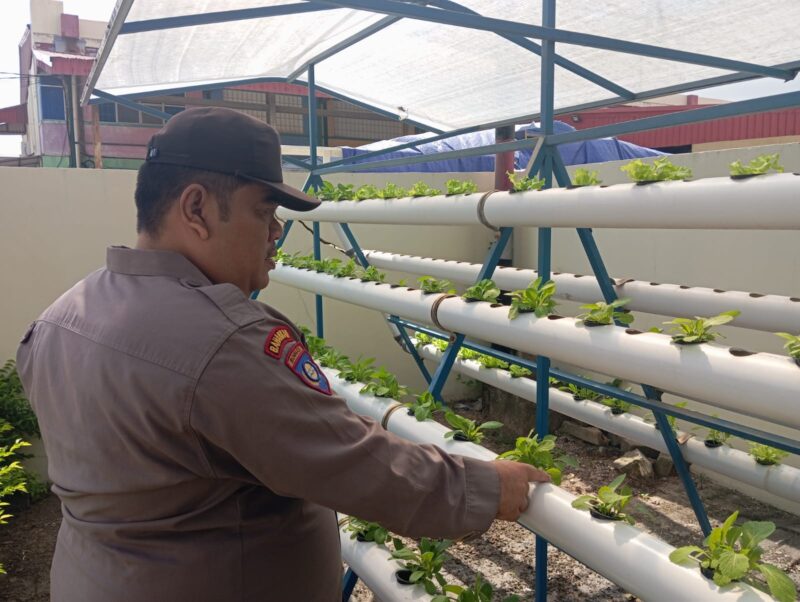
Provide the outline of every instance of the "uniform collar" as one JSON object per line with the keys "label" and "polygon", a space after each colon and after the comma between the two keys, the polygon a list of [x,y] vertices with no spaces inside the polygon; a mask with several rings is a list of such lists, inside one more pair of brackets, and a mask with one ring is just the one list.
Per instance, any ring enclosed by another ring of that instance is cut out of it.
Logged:
{"label": "uniform collar", "polygon": [[199,268],[183,255],[176,252],[161,250],[148,250],[132,249],[121,246],[107,247],[107,268],[113,272],[130,275],[147,276],[164,276],[190,280],[194,286],[207,286],[213,284]]}

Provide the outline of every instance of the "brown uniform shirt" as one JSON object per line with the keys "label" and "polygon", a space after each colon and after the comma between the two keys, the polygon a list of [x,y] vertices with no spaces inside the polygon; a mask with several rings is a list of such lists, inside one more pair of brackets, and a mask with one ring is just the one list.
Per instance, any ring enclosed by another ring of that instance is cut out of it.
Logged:
{"label": "brown uniform shirt", "polygon": [[375,421],[351,412],[342,400],[308,377],[315,376],[313,366],[295,362],[304,350],[273,336],[278,328],[300,341],[301,335],[288,319],[270,307],[251,300],[232,284],[214,285],[182,254],[114,248],[108,250],[107,265],[74,286],[43,313],[24,336],[16,357],[23,384],[40,421],[54,490],[62,502],[63,518],[52,566],[51,595],[54,602],[109,602],[287,600],[332,602],[340,598],[341,564],[335,510],[380,522],[395,532],[414,536],[453,537],[487,529],[496,513],[499,499],[499,480],[491,464],[444,453],[435,447],[412,444],[384,431]]}

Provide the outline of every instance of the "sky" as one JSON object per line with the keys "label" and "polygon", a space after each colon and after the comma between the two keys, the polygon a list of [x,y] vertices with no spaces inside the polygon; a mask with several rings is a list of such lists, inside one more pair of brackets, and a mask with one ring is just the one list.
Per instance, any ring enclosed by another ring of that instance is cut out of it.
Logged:
{"label": "sky", "polygon": [[[19,104],[19,82],[15,75],[19,71],[18,56],[18,44],[30,19],[29,0],[2,0],[3,10],[3,17],[0,21],[0,76],[0,108]],[[800,90],[800,76],[793,81],[788,83],[771,80],[754,81],[707,89],[699,92],[700,96],[722,99],[731,101]],[[84,19],[108,21],[117,0],[63,0],[64,12],[78,15]],[[20,136],[0,135],[0,156],[17,156],[20,152]]]}

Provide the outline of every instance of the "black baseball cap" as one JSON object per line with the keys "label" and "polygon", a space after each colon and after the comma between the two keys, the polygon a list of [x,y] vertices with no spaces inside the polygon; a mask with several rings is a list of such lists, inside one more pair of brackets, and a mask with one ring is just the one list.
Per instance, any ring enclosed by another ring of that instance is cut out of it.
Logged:
{"label": "black baseball cap", "polygon": [[275,202],[290,209],[301,211],[310,211],[320,205],[318,200],[283,182],[280,139],[277,131],[264,122],[232,109],[213,107],[186,109],[171,118],[164,127],[152,137],[148,145],[146,161],[151,163],[183,166],[227,174],[264,184],[273,191]]}

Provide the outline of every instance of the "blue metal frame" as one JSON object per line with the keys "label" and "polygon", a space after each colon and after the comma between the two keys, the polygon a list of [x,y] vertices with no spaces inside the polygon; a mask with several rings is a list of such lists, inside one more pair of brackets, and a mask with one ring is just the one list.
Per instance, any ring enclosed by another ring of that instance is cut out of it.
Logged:
{"label": "blue metal frame", "polygon": [[349,227],[349,225],[345,223],[341,223],[340,226],[350,244],[358,262],[362,267],[366,268],[370,265],[359,244]]}
{"label": "blue metal frame", "polygon": [[94,89],[94,94],[107,102],[112,101],[123,106],[168,121],[173,115],[128,99],[127,97],[119,97],[108,93],[98,89]]}
{"label": "blue metal frame", "polygon": [[588,34],[548,27],[524,24],[506,20],[480,16],[388,0],[313,0],[317,4],[332,5],[454,26],[503,34],[507,34],[606,50],[739,72],[745,72],[788,81],[794,78],[796,73],[790,70],[778,68],[702,54]]}
{"label": "blue metal frame", "polygon": [[359,578],[357,574],[350,568],[348,568],[343,577],[342,584],[342,602],[348,602],[357,583]]}

